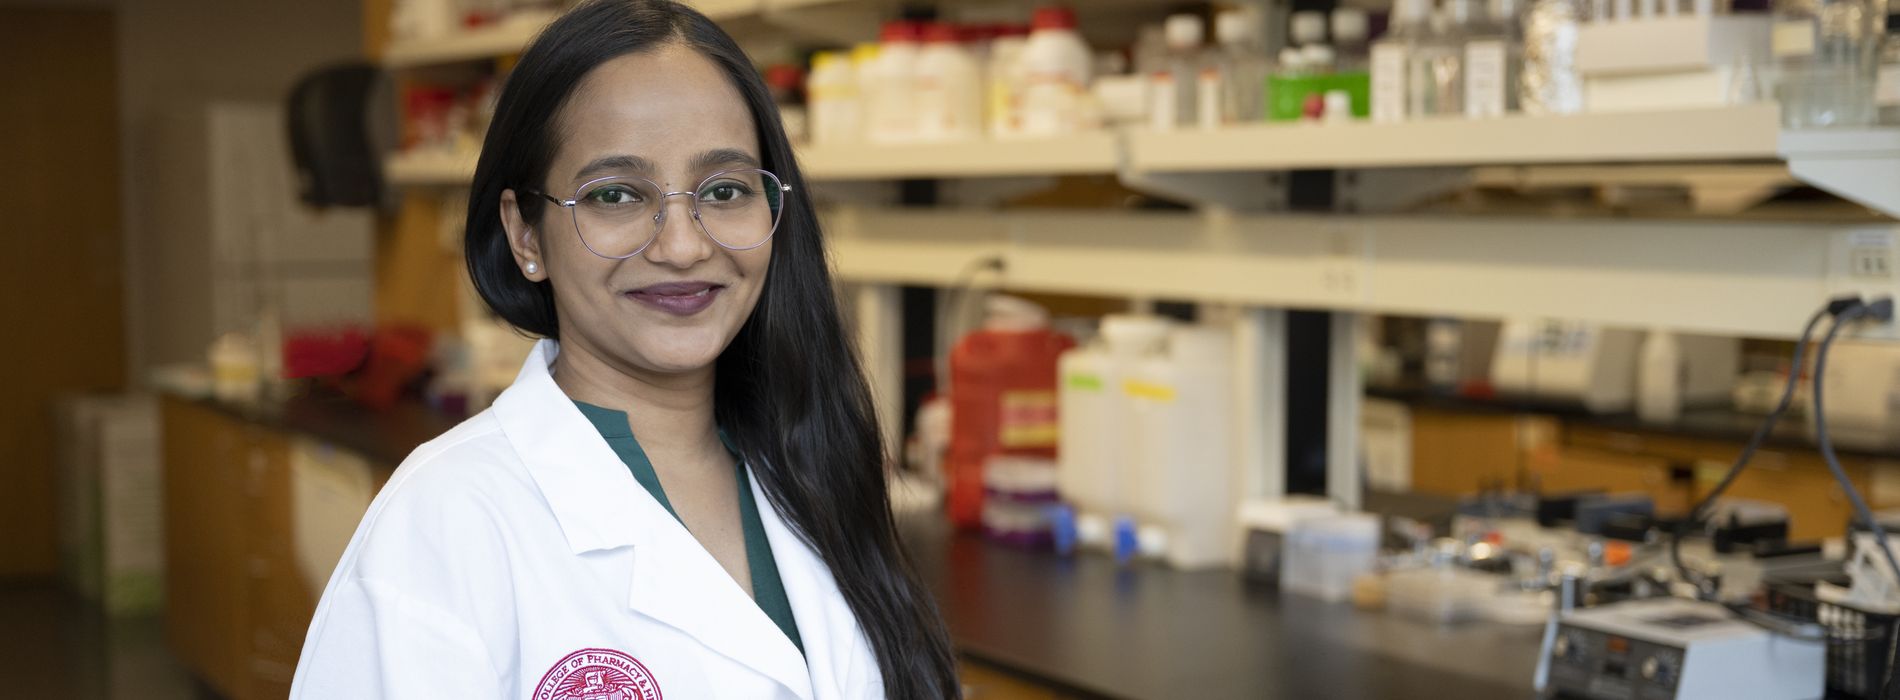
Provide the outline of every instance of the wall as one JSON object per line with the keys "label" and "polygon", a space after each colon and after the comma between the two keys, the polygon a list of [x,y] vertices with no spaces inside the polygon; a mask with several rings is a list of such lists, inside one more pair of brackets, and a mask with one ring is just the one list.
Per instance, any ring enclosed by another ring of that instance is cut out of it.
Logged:
{"label": "wall", "polygon": [[0,511],[0,578],[49,576],[57,569],[53,400],[66,393],[116,390],[123,385],[121,244],[119,203],[112,17],[110,10],[69,3],[34,7],[0,6],[0,102],[0,210],[7,213],[8,272],[0,278],[0,313],[13,337],[0,348],[0,365],[8,368],[6,389],[0,392]]}
{"label": "wall", "polygon": [[217,100],[281,101],[300,74],[331,62],[361,59],[364,28],[361,3],[348,0],[118,0],[120,39],[121,130],[124,135],[126,268],[128,286],[127,331],[132,341],[127,363],[136,381],[153,365],[201,360],[214,333],[208,268],[211,264],[207,148],[204,131],[206,105]]}

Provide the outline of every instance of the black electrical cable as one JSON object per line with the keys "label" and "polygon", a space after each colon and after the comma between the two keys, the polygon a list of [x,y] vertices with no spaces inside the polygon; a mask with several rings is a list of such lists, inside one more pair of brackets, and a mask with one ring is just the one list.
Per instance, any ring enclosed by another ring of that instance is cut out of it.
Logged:
{"label": "black electrical cable", "polygon": [[1700,577],[1686,566],[1680,556],[1680,543],[1688,532],[1701,527],[1713,503],[1726,491],[1745,469],[1755,453],[1765,441],[1790,405],[1801,375],[1806,351],[1815,330],[1821,321],[1837,311],[1844,300],[1836,300],[1813,314],[1807,321],[1796,344],[1787,380],[1776,406],[1762,421],[1721,481],[1691,509],[1687,517],[1674,528],[1669,547],[1671,561],[1684,580],[1696,585],[1699,593],[1712,598],[1713,591],[1706,591]]}
{"label": "black electrical cable", "polygon": [[[1850,322],[1875,314],[1875,307],[1862,304],[1839,315],[1817,351],[1813,398],[1813,409],[1816,443],[1831,473],[1846,494],[1858,518],[1865,522],[1882,551],[1892,573],[1896,584],[1900,584],[1900,559],[1896,557],[1889,543],[1885,530],[1874,516],[1857,489],[1847,477],[1836,456],[1826,424],[1824,395],[1826,362],[1832,345],[1841,329]],[[1895,675],[1895,645],[1890,643],[1887,656],[1887,667],[1881,685],[1880,698],[1893,697]],[[1883,314],[1890,318],[1892,300],[1875,302],[1883,305]]]}
{"label": "black electrical cable", "polygon": [[1846,494],[1858,518],[1865,521],[1883,552],[1896,584],[1900,584],[1900,559],[1892,552],[1885,530],[1875,518],[1857,489],[1847,477],[1836,455],[1827,427],[1824,402],[1825,368],[1830,350],[1841,329],[1853,321],[1870,316],[1872,306],[1859,306],[1845,312],[1838,317],[1821,343],[1816,358],[1812,413],[1814,418],[1815,440],[1822,456],[1833,476]]}

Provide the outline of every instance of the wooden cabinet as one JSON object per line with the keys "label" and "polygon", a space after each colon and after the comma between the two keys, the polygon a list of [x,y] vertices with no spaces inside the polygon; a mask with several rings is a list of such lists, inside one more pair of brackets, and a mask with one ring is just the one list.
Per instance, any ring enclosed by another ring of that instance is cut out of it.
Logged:
{"label": "wooden cabinet", "polygon": [[291,528],[290,436],[195,403],[168,397],[163,402],[166,544],[167,642],[181,661],[222,695],[238,700],[286,697],[303,642],[321,590],[312,590],[297,568]]}
{"label": "wooden cabinet", "polygon": [[1417,492],[1448,496],[1463,496],[1490,489],[1517,487],[1528,433],[1538,432],[1538,424],[1548,419],[1507,414],[1483,414],[1413,409],[1412,414],[1412,489]]}
{"label": "wooden cabinet", "polygon": [[1649,495],[1654,501],[1659,515],[1677,515],[1686,513],[1691,504],[1692,489],[1686,478],[1678,478],[1668,460],[1648,455],[1623,453],[1567,445],[1539,454],[1530,464],[1527,485],[1546,493],[1586,490],[1601,490],[1608,493],[1640,493]]}
{"label": "wooden cabinet", "polygon": [[247,438],[242,425],[206,407],[166,397],[162,408],[166,540],[166,638],[177,657],[220,693],[237,698],[247,697],[249,670],[246,542]]}
{"label": "wooden cabinet", "polygon": [[[1791,519],[1791,537],[1802,541],[1841,535],[1851,515],[1851,505],[1817,451],[1770,449],[1757,450],[1748,468],[1727,491],[1726,497],[1779,503],[1788,509]],[[1566,431],[1566,448],[1659,459],[1693,470],[1692,502],[1703,497],[1717,485],[1741,451],[1742,443],[1642,433],[1592,427],[1577,427]],[[1864,458],[1845,457],[1840,461],[1849,479],[1864,496],[1873,500],[1873,464]],[[1871,503],[1874,508],[1884,505],[1876,501]]]}

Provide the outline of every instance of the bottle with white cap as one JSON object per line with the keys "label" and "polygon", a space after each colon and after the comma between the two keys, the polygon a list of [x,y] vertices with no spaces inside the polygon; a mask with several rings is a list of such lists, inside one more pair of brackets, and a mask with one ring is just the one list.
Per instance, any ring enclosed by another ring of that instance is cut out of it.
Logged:
{"label": "bottle with white cap", "polygon": [[1167,53],[1165,67],[1151,76],[1150,88],[1152,126],[1158,130],[1171,130],[1179,126],[1194,125],[1197,120],[1199,78],[1205,65],[1202,47],[1206,27],[1200,16],[1192,14],[1177,14],[1168,17],[1164,25]]}
{"label": "bottle with white cap", "polygon": [[1331,14],[1332,43],[1337,54],[1337,67],[1340,72],[1365,72],[1368,58],[1369,17],[1365,11],[1355,8],[1336,8]]}
{"label": "bottle with white cap", "polygon": [[1373,43],[1370,51],[1371,95],[1371,114],[1374,122],[1398,122],[1414,116],[1410,108],[1413,56],[1430,36],[1431,0],[1393,0],[1391,28],[1379,41]]}
{"label": "bottle with white cap", "polygon": [[1271,67],[1263,39],[1264,19],[1255,6],[1223,10],[1216,18],[1216,37],[1220,45],[1221,103],[1221,120],[1226,123],[1243,123],[1261,120],[1265,107],[1265,86]]}
{"label": "bottle with white cap", "polygon": [[1468,24],[1464,63],[1465,80],[1464,93],[1464,115],[1473,118],[1500,116],[1518,110],[1516,85],[1522,64],[1523,45],[1518,26],[1518,0],[1490,0],[1488,11],[1483,4],[1472,9],[1473,20]]}
{"label": "bottle with white cap", "polygon": [[1409,65],[1407,117],[1418,118],[1463,114],[1464,54],[1465,32],[1472,20],[1476,0],[1445,0],[1444,12],[1431,22],[1432,30],[1415,46]]}
{"label": "bottle with white cap", "polygon": [[1290,33],[1294,45],[1300,47],[1324,43],[1326,38],[1327,22],[1327,14],[1320,11],[1300,11],[1292,14],[1290,22]]}
{"label": "bottle with white cap", "polygon": [[1086,94],[1092,75],[1092,54],[1077,30],[1075,13],[1066,6],[1045,6],[1037,9],[1032,16],[1032,31],[1023,50],[1022,63],[1026,82],[1023,95],[1023,131],[1029,135],[1048,136],[1072,133],[1083,126]]}

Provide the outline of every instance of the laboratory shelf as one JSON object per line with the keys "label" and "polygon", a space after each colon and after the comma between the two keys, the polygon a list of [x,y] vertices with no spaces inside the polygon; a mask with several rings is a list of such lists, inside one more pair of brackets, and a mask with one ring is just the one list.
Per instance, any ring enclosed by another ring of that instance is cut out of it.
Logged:
{"label": "laboratory shelf", "polygon": [[1657,112],[1532,116],[1515,115],[1491,119],[1446,118],[1386,124],[1363,122],[1344,124],[1261,124],[1210,130],[1130,131],[1128,141],[1128,168],[1137,172],[1269,171],[1299,169],[1343,169],[1521,164],[1630,163],[1771,160],[1777,158],[1778,108],[1771,103],[1734,107]]}
{"label": "laboratory shelf", "polygon": [[[552,12],[519,14],[494,25],[457,32],[443,37],[420,40],[391,42],[382,60],[386,68],[401,69],[498,58],[519,53],[555,16]],[[850,33],[840,40],[866,40],[874,37],[877,12],[847,7],[850,0],[688,0],[690,4],[712,19],[723,23],[763,19],[769,24],[782,24],[791,30],[809,29],[803,33],[827,36],[835,32],[822,31],[828,28]]]}
{"label": "laboratory shelf", "polygon": [[1623,326],[1766,338],[1792,338],[1817,302],[1840,288],[1830,266],[1842,241],[1867,232],[1893,231],[1893,225],[1669,219],[1258,215],[1100,210],[899,209],[839,206],[824,212],[830,245],[839,278],[859,284],[945,286],[968,283],[958,272],[983,259],[1001,260],[1003,287],[1026,291],[1262,307],[1484,318],[1565,318]]}
{"label": "laboratory shelf", "polygon": [[552,20],[552,14],[534,13],[514,16],[493,25],[462,31],[438,38],[408,41],[391,41],[381,61],[387,68],[410,68],[461,62],[493,59],[518,53]]}
{"label": "laboratory shelf", "polygon": [[463,153],[452,153],[436,151],[428,151],[417,153],[400,153],[387,158],[384,165],[384,175],[388,184],[399,186],[467,186],[472,180],[478,154],[473,152]]}
{"label": "laboratory shelf", "polygon": [[1076,174],[1107,174],[1116,172],[1119,160],[1119,146],[1116,134],[1104,131],[1047,138],[1012,140],[980,140],[895,145],[865,144],[815,145],[802,148],[798,156],[808,178],[820,180],[859,180],[1036,176]]}
{"label": "laboratory shelf", "polygon": [[1848,129],[1820,129],[1787,131],[1780,134],[1779,155],[1787,161],[1791,174],[1809,184],[1894,217],[1900,217],[1900,127]]}

